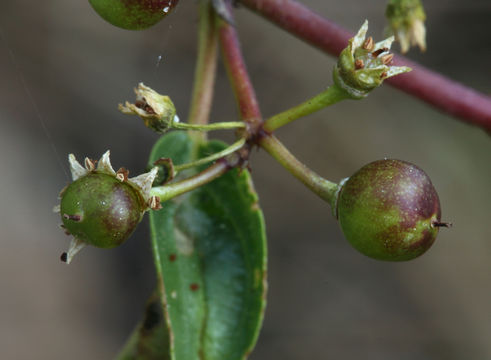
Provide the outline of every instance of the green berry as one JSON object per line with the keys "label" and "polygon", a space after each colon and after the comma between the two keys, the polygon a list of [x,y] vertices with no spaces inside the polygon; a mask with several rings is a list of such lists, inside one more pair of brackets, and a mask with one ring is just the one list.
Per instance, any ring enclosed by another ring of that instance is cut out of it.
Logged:
{"label": "green berry", "polygon": [[98,14],[107,21],[113,25],[130,30],[141,30],[153,26],[167,15],[177,4],[179,0],[89,0],[89,2]]}
{"label": "green berry", "polygon": [[128,178],[129,171],[121,167],[116,173],[111,165],[109,156],[110,152],[106,151],[98,162],[85,157],[84,166],[79,163],[72,153],[68,157],[73,182],[61,191],[60,195],[61,203],[54,207],[54,211],[60,213],[65,233],[73,236],[68,251],[63,253],[61,257],[62,262],[70,263],[75,254],[88,245],[104,248],[111,248],[119,245],[125,241],[135,229],[147,209],[157,210],[161,208],[159,198],[150,194],[151,188],[158,171],[157,166],[148,172],[132,178]]}
{"label": "green berry", "polygon": [[101,172],[91,172],[70,184],[63,192],[60,205],[60,212],[64,227],[71,235],[88,244],[102,248],[110,248],[120,245],[131,235],[141,220],[146,208],[146,204],[136,189],[127,182],[122,182],[115,177]]}
{"label": "green berry", "polygon": [[354,248],[366,255],[375,259],[391,261],[403,261],[413,259],[421,255],[429,249],[435,240],[439,227],[448,225],[441,222],[440,202],[436,190],[425,172],[416,166],[407,162],[398,160],[378,160],[363,167],[341,185],[337,202],[337,215],[344,235]]}

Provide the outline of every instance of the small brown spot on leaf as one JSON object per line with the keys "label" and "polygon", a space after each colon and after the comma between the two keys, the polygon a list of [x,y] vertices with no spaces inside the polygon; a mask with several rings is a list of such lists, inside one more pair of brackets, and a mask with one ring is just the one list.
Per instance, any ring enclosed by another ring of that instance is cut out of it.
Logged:
{"label": "small brown spot on leaf", "polygon": [[199,285],[195,283],[192,283],[190,286],[191,291],[197,291],[199,289]]}
{"label": "small brown spot on leaf", "polygon": [[170,262],[174,262],[176,260],[177,256],[176,254],[170,254],[169,256],[169,260]]}

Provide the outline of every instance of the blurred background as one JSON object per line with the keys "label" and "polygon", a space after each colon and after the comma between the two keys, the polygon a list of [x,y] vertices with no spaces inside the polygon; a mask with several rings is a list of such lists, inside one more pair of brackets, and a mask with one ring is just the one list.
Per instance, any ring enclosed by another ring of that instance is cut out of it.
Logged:
{"label": "blurred background", "polygon": [[[195,59],[197,12],[196,1],[182,1],[172,15],[148,31],[132,32],[114,28],[96,15],[87,1],[4,1],[0,15],[0,231],[0,359],[109,359],[115,355],[138,320],[155,281],[146,221],[124,245],[110,252],[87,247],[69,267],[59,261],[59,255],[68,248],[69,239],[58,229],[59,218],[51,211],[60,189],[68,183],[67,153],[96,158],[110,148],[114,167],[126,166],[134,175],[143,172],[151,146],[158,136],[142,126],[140,120],[117,112],[117,103],[134,98],[133,88],[140,81],[173,98],[182,120],[187,116]],[[443,229],[431,250],[419,259],[406,263],[382,263],[361,256],[345,241],[327,205],[299,183],[262,150],[252,155],[253,175],[265,214],[269,239],[269,300],[263,330],[251,359],[402,359],[491,359],[491,139],[483,130],[467,125],[385,85],[363,101],[341,103],[279,130],[277,136],[302,160],[325,177],[337,182],[370,161],[386,157],[403,159],[417,164],[429,174],[440,195],[444,220],[454,223],[453,229]],[[270,116],[315,95],[330,84],[333,60],[240,7],[236,15],[245,57],[265,116]],[[491,3],[487,0],[426,2],[428,49],[424,55],[413,49],[408,56],[488,95],[491,91],[489,23],[491,19]],[[354,32],[367,17],[371,34],[377,39],[383,38],[385,0],[303,0],[305,4]],[[220,65],[212,119],[222,121],[236,119],[235,104],[223,69]],[[216,133],[217,137],[231,142],[230,134]]]}

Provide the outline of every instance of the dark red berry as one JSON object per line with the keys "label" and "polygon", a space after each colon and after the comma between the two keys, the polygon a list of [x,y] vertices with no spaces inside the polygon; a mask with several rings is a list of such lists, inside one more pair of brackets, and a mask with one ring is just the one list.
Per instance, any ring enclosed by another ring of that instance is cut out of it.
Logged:
{"label": "dark red berry", "polygon": [[179,0],[89,0],[89,2],[98,14],[107,21],[114,25],[125,29],[134,30],[141,30],[153,26],[167,15],[177,4]]}
{"label": "dark red berry", "polygon": [[382,260],[397,261],[409,260],[419,256],[429,249],[435,240],[441,223],[440,203],[436,190],[425,172],[416,166],[407,162],[398,160],[378,160],[363,167],[352,176],[342,185],[337,202],[337,214],[343,233],[353,247],[369,257]]}

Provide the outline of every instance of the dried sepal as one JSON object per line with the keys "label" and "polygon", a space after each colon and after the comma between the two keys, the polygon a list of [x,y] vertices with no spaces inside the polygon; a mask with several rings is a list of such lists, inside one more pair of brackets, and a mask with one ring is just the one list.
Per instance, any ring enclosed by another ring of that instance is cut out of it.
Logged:
{"label": "dried sepal", "polygon": [[65,262],[66,264],[70,264],[74,256],[81,250],[88,245],[83,241],[73,237],[70,243],[68,251],[63,253],[62,254],[60,258],[62,262]]}
{"label": "dried sepal", "polygon": [[118,108],[122,113],[132,115],[139,115],[144,122],[145,126],[159,133],[163,133],[172,127],[172,122],[178,122],[175,106],[169,97],[158,93],[152,89],[146,86],[142,83],[139,83],[138,87],[134,89],[136,96],[136,100],[134,104],[127,101],[123,104],[119,104]]}
{"label": "dried sepal", "polygon": [[150,192],[153,183],[156,177],[158,172],[158,168],[154,167],[148,172],[132,178],[128,179],[128,182],[138,187],[139,191],[140,191],[143,198],[148,201],[150,197]]}
{"label": "dried sepal", "polygon": [[366,19],[365,21],[362,25],[357,33],[350,41],[350,51],[352,55],[354,55],[354,51],[365,43],[365,40],[366,34],[368,30],[368,22]]}
{"label": "dried sepal", "polygon": [[398,74],[410,71],[411,69],[407,67],[390,66],[394,55],[389,52],[395,37],[390,37],[380,42],[374,43],[372,38],[365,39],[368,29],[368,23],[366,20],[358,32],[349,42],[348,46],[341,53],[339,57],[338,62],[333,71],[333,75],[336,85],[343,89],[353,98],[358,99],[367,96],[370,91],[382,84],[385,79]]}
{"label": "dried sepal", "polygon": [[86,175],[89,171],[85,168],[78,162],[73,154],[69,154],[68,158],[69,162],[70,170],[72,176],[72,180],[75,181],[79,178]]}
{"label": "dried sepal", "polygon": [[387,74],[387,78],[391,77],[404,73],[408,72],[409,71],[405,68],[407,67],[389,67],[386,74]]}
{"label": "dried sepal", "polygon": [[110,175],[116,175],[116,173],[113,168],[110,161],[110,150],[107,150],[102,156],[99,161],[97,167],[97,171],[100,171]]}

